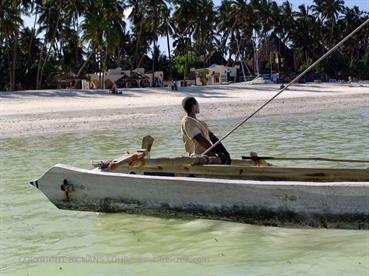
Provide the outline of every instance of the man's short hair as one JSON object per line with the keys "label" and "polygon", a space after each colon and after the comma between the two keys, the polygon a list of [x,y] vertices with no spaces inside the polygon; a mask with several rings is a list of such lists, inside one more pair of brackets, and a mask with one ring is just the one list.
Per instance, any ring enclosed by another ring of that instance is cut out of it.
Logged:
{"label": "man's short hair", "polygon": [[182,106],[187,113],[188,115],[191,112],[193,105],[197,104],[197,102],[195,98],[193,97],[187,97],[182,100]]}

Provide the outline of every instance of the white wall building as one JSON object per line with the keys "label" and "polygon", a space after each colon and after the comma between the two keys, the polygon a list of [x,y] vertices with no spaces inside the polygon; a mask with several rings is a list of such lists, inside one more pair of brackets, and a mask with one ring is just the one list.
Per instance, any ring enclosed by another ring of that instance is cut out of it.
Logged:
{"label": "white wall building", "polygon": [[[207,68],[203,68],[208,70],[208,72],[207,76],[208,80],[207,84],[210,85],[220,84],[225,83],[223,84],[236,81],[237,73],[238,68],[239,70],[239,66],[229,67],[222,65],[213,64]],[[196,85],[202,85],[200,78],[200,77],[197,73],[196,80]],[[200,71],[204,69],[195,69],[195,73]]]}

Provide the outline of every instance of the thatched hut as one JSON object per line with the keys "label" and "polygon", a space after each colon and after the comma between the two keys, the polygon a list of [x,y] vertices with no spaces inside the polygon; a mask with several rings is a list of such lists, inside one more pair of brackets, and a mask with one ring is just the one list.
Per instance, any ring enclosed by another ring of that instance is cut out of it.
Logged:
{"label": "thatched hut", "polygon": [[213,64],[222,65],[227,65],[227,62],[224,57],[222,53],[218,51],[214,51],[207,61],[209,67],[210,66]]}
{"label": "thatched hut", "polygon": [[58,89],[77,88],[81,88],[81,79],[76,76],[75,74],[71,73],[62,73],[64,74],[60,74],[53,77],[52,84],[56,84],[56,88]]}
{"label": "thatched hut", "polygon": [[149,76],[148,78],[145,74],[141,74],[137,72],[133,71],[129,74],[131,75],[123,74],[123,76],[116,81],[116,83],[117,87],[122,88],[126,88],[145,87],[150,86]]}
{"label": "thatched hut", "polygon": [[271,71],[278,72],[286,72],[295,70],[294,65],[294,57],[293,50],[286,46],[277,35],[273,33],[264,41],[259,49],[252,58],[248,60],[247,64],[252,68],[254,72],[257,72],[257,65],[259,68],[259,73],[270,73]]}

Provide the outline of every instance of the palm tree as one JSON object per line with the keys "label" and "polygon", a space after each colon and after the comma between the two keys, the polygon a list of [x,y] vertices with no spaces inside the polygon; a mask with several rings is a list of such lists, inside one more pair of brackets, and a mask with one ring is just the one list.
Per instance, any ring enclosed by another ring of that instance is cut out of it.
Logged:
{"label": "palm tree", "polygon": [[[228,64],[231,61],[232,55],[235,55],[235,61],[239,59],[241,60],[241,68],[245,77],[243,60],[246,58],[246,52],[252,44],[251,45],[253,29],[259,29],[259,27],[254,8],[244,0],[223,0],[218,10],[217,21],[217,25],[220,32],[222,32],[225,39],[223,39],[223,47],[229,51]],[[228,42],[228,46],[226,46],[227,40]]]}
{"label": "palm tree", "polygon": [[63,1],[61,0],[56,1],[48,0],[42,3],[44,4],[40,8],[40,16],[38,20],[40,27],[38,32],[45,32],[44,37],[43,53],[40,57],[38,65],[36,81],[36,89],[40,89],[42,85],[43,75],[44,70],[50,56],[52,48],[54,48],[56,40],[60,38],[60,34],[62,29],[61,19],[63,16]]}
{"label": "palm tree", "polygon": [[322,40],[320,35],[322,31],[321,28],[321,23],[319,19],[310,12],[311,8],[310,6],[300,5],[298,11],[294,13],[294,24],[295,26],[290,33],[291,42],[296,52],[302,61],[304,66],[308,65],[319,56],[320,56],[324,49],[323,48]]}
{"label": "palm tree", "polygon": [[170,1],[158,0],[147,0],[147,15],[144,20],[145,24],[145,31],[149,34],[150,38],[150,42],[153,43],[152,70],[152,81],[151,86],[154,82],[154,75],[157,56],[154,55],[158,53],[156,46],[159,36],[163,34],[163,24],[168,22],[162,18],[169,15],[169,10],[166,2]]}
{"label": "palm tree", "polygon": [[15,77],[17,54],[17,44],[19,36],[19,30],[23,23],[21,16],[22,3],[19,1],[1,0],[2,7],[0,10],[0,45],[6,49],[7,47],[6,53],[9,66],[9,90],[14,92],[15,88]]}
{"label": "palm tree", "polygon": [[61,48],[63,48],[63,44],[67,42],[70,51],[70,55],[75,57],[69,61],[73,63],[74,69],[80,66],[81,59],[80,55],[82,50],[79,39],[79,19],[85,10],[84,4],[84,0],[66,0],[64,7],[65,14],[63,20],[63,26],[61,42]]}
{"label": "palm tree", "polygon": [[80,74],[90,57],[98,51],[99,55],[100,70],[102,71],[100,83],[100,87],[105,87],[104,78],[104,73],[106,70],[106,66],[108,54],[114,51],[119,45],[121,39],[124,33],[125,25],[123,12],[125,7],[121,1],[111,1],[101,0],[97,1],[89,0],[84,3],[86,8],[81,27],[83,31],[83,35],[82,37],[84,41],[88,42],[91,48],[91,52],[86,61],[79,70],[78,75]]}
{"label": "palm tree", "polygon": [[[365,51],[369,49],[369,27],[362,29],[362,31],[351,38],[353,42],[343,45],[342,50],[348,58],[349,62],[350,75],[354,67],[354,62],[359,60],[360,56],[364,55]],[[337,27],[339,31],[339,34],[336,34],[340,39],[346,36],[354,30],[358,26],[362,24],[367,18],[364,13],[356,6],[352,8],[345,8],[343,12],[344,16],[337,21]]]}
{"label": "palm tree", "polygon": [[309,14],[310,6],[301,5],[298,7],[299,11],[295,13],[295,28],[291,34],[291,38],[293,45],[294,49],[300,54],[301,59],[303,59],[306,65],[310,64],[309,53],[311,42],[311,25],[313,21],[313,17]]}
{"label": "palm tree", "polygon": [[314,0],[314,5],[312,5],[312,9],[315,15],[319,17],[329,31],[329,35],[327,37],[327,43],[329,47],[332,47],[335,42],[334,40],[333,42],[334,34],[334,30],[338,17],[344,10],[344,1],[342,0]]}
{"label": "palm tree", "polygon": [[[124,19],[124,14],[125,4],[120,0],[111,1],[105,0],[104,2],[105,19],[104,26],[106,26],[104,34],[104,45],[105,49],[104,53],[103,72],[107,71],[107,61],[108,55],[114,52],[119,45],[123,37],[125,30],[126,25]],[[105,83],[103,83],[103,84],[105,88]]]}
{"label": "palm tree", "polygon": [[127,69],[132,67],[131,62],[131,58],[133,54],[132,47],[132,37],[130,32],[126,30],[122,33],[119,43],[116,48],[111,54],[110,59],[110,64],[112,64],[112,66],[125,68]]}
{"label": "palm tree", "polygon": [[232,8],[232,1],[230,0],[222,0],[221,5],[217,8],[215,21],[218,32],[222,34],[221,36],[221,40],[219,44],[219,46],[220,50],[224,57],[229,51],[229,55],[228,62],[230,61],[232,55],[232,51],[230,49],[227,44],[229,40],[234,40],[229,36],[233,36],[233,28],[232,30],[233,22],[233,18],[230,16]]}
{"label": "palm tree", "polygon": [[312,5],[312,9],[316,15],[320,16],[322,20],[326,20],[325,19],[329,21],[334,22],[337,20],[338,16],[344,9],[344,1],[342,0],[314,0],[314,5]]}
{"label": "palm tree", "polygon": [[60,51],[61,49],[60,57],[62,62],[62,66],[66,72],[76,72],[79,68],[81,62],[83,58],[83,50],[79,43],[79,39],[78,32],[71,28],[65,26],[63,29],[63,36],[60,44]]}
{"label": "palm tree", "polygon": [[256,32],[257,30],[259,37],[263,40],[264,40],[268,32],[272,29],[275,22],[273,22],[273,13],[272,8],[275,8],[276,3],[272,4],[273,3],[268,0],[253,0],[250,4],[254,11],[256,18],[258,18],[258,22],[255,24],[254,22],[254,28]]}
{"label": "palm tree", "polygon": [[285,43],[288,41],[290,34],[291,30],[293,30],[295,23],[293,14],[292,10],[292,6],[288,1],[284,1],[286,2],[283,2],[280,8],[280,19],[281,21],[280,26],[281,30],[278,32],[280,35],[281,40]]}
{"label": "palm tree", "polygon": [[17,56],[18,56],[18,63],[23,64],[23,70],[18,73],[17,77],[20,77],[20,80],[22,89],[30,89],[34,88],[34,80],[37,74],[37,62],[40,56],[42,48],[42,44],[40,40],[36,35],[35,30],[26,27],[21,30],[18,45],[19,52]]}
{"label": "palm tree", "polygon": [[[135,38],[135,51],[132,64],[134,68],[130,68],[132,69],[137,68],[139,64],[139,56],[140,48],[146,43],[142,43],[142,37],[144,30],[144,26],[146,11],[146,1],[148,0],[128,0],[128,6],[133,9],[132,10],[128,18],[132,23],[133,25],[132,30],[134,34]],[[145,53],[146,51],[148,49],[145,49]],[[144,48],[146,48],[145,45]]]}
{"label": "palm tree", "polygon": [[39,7],[41,6],[42,2],[41,0],[36,0],[34,1],[30,1],[30,7],[29,5],[30,13],[31,14],[33,14],[34,18],[33,28],[31,29],[33,33],[34,34],[30,35],[30,39],[28,43],[28,56],[27,60],[26,65],[29,66],[32,58],[32,53],[31,48],[33,43],[33,39],[36,38],[37,31],[36,28],[37,21],[38,17]]}
{"label": "palm tree", "polygon": [[[169,79],[171,80],[173,79],[172,64],[171,50],[170,43],[170,37],[174,34],[175,30],[175,22],[171,15],[171,8],[167,6],[163,6],[162,15],[162,16],[159,27],[158,28],[159,34],[162,36],[166,36],[167,48],[168,55],[169,61]],[[168,1],[169,5],[172,1]]]}
{"label": "palm tree", "polygon": [[208,0],[199,0],[197,6],[196,13],[194,16],[194,18],[197,23],[194,27],[193,35],[194,43],[194,49],[198,56],[202,57],[205,68],[208,59],[214,51],[214,46],[218,39],[217,38],[215,32],[215,12],[213,2]]}
{"label": "palm tree", "polygon": [[191,38],[193,34],[196,23],[197,24],[196,20],[197,6],[198,2],[195,0],[173,0],[175,7],[173,16],[175,21],[176,29],[176,35],[174,36],[175,40],[174,39],[173,46],[179,47],[178,52],[184,52],[186,55],[186,59],[184,73],[184,80],[188,72],[188,53],[191,48]]}

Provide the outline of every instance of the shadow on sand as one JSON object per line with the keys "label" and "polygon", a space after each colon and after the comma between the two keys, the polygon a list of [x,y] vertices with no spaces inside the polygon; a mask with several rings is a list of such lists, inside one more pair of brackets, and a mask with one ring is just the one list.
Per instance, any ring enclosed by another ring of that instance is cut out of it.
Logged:
{"label": "shadow on sand", "polygon": [[[278,86],[254,85],[244,85],[232,84],[234,85],[220,86],[202,86],[180,87],[174,92],[167,88],[143,88],[123,89],[123,94],[112,94],[110,90],[106,89],[96,89],[80,90],[82,89],[63,90],[59,89],[55,90],[28,90],[8,92],[0,91],[0,98],[37,97],[81,97],[79,98],[89,97],[89,98],[109,95],[113,96],[136,97],[140,96],[136,94],[141,92],[150,94],[151,92],[170,93],[179,93],[185,96],[195,96],[201,98],[233,98],[227,95],[227,91],[233,91],[237,90],[252,91],[273,92],[277,93],[280,89]],[[298,86],[291,86],[288,90],[298,93],[304,92],[319,93],[341,93],[338,91],[328,90],[327,87],[315,84]]]}
{"label": "shadow on sand", "polygon": [[110,90],[105,89],[105,90],[100,89],[88,90],[82,90],[78,89],[72,90],[63,90],[57,89],[59,90],[26,90],[7,92],[0,91],[0,98],[4,98],[33,97],[78,97],[82,98],[86,97],[91,98],[95,96],[102,96],[106,95],[117,96],[121,96],[138,97],[130,93],[116,94],[112,94]]}

